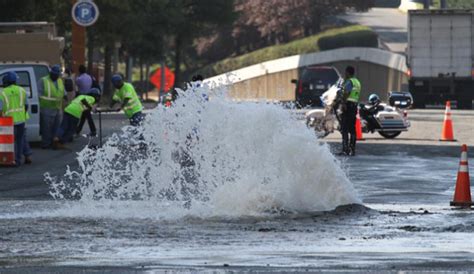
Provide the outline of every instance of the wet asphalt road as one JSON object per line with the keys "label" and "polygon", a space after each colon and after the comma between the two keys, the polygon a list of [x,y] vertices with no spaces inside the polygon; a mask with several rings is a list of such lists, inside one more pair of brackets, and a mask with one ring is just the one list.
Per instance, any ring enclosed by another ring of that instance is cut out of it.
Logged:
{"label": "wet asphalt road", "polygon": [[[385,140],[376,136],[366,136],[367,140],[359,143],[357,156],[353,158],[341,158],[342,164],[365,206],[346,206],[331,212],[286,213],[257,218],[223,219],[211,219],[190,218],[186,220],[166,221],[144,218],[113,218],[79,217],[85,208],[72,205],[65,212],[63,204],[52,202],[47,194],[47,186],[43,181],[45,166],[50,167],[53,173],[62,174],[67,164],[74,166],[74,153],[70,151],[47,152],[36,150],[35,162],[31,168],[9,169],[0,170],[2,181],[0,192],[0,273],[66,272],[71,273],[97,272],[102,273],[150,273],[164,271],[250,271],[273,272],[298,271],[370,271],[384,272],[396,270],[453,272],[473,270],[474,218],[471,211],[452,211],[448,205],[453,193],[459,158],[459,143],[440,143],[436,138],[442,111],[413,112],[413,127],[409,133],[403,133],[399,140]],[[123,117],[110,115],[104,121],[105,132],[109,134],[125,123]],[[472,112],[459,112],[454,114],[455,126],[472,123]],[[327,139],[334,151],[339,150],[339,136],[335,133]],[[470,143],[469,133],[459,133],[460,140]],[[78,149],[88,142],[84,139],[74,144],[73,149]],[[160,210],[151,205],[138,210]],[[88,210],[103,210],[102,206]]]}

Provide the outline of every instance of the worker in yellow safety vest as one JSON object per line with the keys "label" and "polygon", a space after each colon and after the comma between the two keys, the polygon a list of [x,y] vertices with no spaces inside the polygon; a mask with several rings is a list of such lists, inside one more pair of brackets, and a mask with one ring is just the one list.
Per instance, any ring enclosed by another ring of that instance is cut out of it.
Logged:
{"label": "worker in yellow safety vest", "polygon": [[116,90],[113,96],[113,101],[111,105],[112,109],[116,102],[121,103],[120,109],[122,109],[129,120],[131,126],[139,126],[142,122],[144,120],[144,116],[142,112],[143,107],[137,94],[132,84],[124,82],[122,76],[118,74],[112,76],[112,83]]}
{"label": "worker in yellow safety vest", "polygon": [[3,78],[4,88],[0,95],[0,116],[5,117],[12,117],[14,124],[14,142],[15,162],[16,166],[20,166],[23,153],[23,148],[25,140],[25,132],[24,134],[26,119],[26,113],[28,106],[26,92],[23,88],[17,85],[18,75],[14,72],[8,72]]}
{"label": "worker in yellow safety vest", "polygon": [[354,67],[348,66],[345,71],[345,77],[343,103],[342,123],[341,127],[342,131],[342,152],[338,155],[344,155],[355,156],[356,142],[356,132],[355,128],[357,112],[358,112],[358,104],[361,91],[361,84],[359,80],[354,77],[355,71]]}
{"label": "worker in yellow safety vest", "polygon": [[78,96],[64,109],[64,113],[62,121],[54,139],[54,148],[59,149],[64,148],[64,144],[71,141],[75,133],[76,133],[77,127],[84,112],[88,111],[88,112],[92,111],[93,104],[97,104],[100,98],[100,91],[96,88],[92,88],[89,92],[83,95]]}
{"label": "worker in yellow safety vest", "polygon": [[40,79],[38,83],[38,89],[40,105],[40,133],[42,137],[42,143],[41,145],[43,149],[52,148],[53,143],[53,139],[59,127],[61,121],[63,102],[67,95],[65,92],[64,84],[61,78],[61,69],[59,65],[55,65],[50,70],[50,74]]}

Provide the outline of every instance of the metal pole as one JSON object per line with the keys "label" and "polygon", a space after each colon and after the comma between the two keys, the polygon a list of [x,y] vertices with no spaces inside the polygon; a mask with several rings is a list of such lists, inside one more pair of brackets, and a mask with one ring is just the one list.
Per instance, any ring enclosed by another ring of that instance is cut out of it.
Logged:
{"label": "metal pole", "polygon": [[159,91],[159,95],[163,94],[166,90],[165,89],[165,71],[165,64],[163,59],[160,63],[161,71],[161,76],[160,74],[161,82],[161,86]]}
{"label": "metal pole", "polygon": [[101,113],[99,110],[98,114],[99,112],[99,146],[101,149],[102,145],[102,124]]}

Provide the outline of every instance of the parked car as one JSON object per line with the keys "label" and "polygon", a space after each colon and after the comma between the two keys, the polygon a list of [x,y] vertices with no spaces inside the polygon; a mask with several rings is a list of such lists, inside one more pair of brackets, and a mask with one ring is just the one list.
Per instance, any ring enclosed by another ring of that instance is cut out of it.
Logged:
{"label": "parked car", "polygon": [[341,77],[339,71],[335,67],[329,66],[309,66],[302,69],[298,80],[294,79],[291,82],[296,85],[295,94],[296,103],[297,107],[316,106],[322,106],[320,96],[339,80]]}

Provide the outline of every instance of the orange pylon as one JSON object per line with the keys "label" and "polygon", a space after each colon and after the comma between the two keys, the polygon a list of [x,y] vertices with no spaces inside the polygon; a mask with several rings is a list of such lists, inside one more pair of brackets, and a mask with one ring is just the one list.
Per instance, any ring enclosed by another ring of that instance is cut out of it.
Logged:
{"label": "orange pylon", "polygon": [[0,166],[12,166],[15,164],[14,143],[14,122],[12,117],[0,117]]}
{"label": "orange pylon", "polygon": [[473,205],[471,197],[470,184],[470,179],[468,167],[467,146],[464,144],[461,151],[461,158],[457,178],[455,190],[454,197],[453,201],[451,201],[450,205],[460,207],[470,207]]}
{"label": "orange pylon", "polygon": [[357,112],[355,128],[356,132],[356,139],[359,140],[366,140],[363,137],[362,127],[361,124],[359,112]]}
{"label": "orange pylon", "polygon": [[446,107],[444,121],[442,131],[442,136],[440,140],[441,141],[456,141],[454,138],[452,121],[451,116],[451,105],[450,101],[447,101],[446,103]]}

